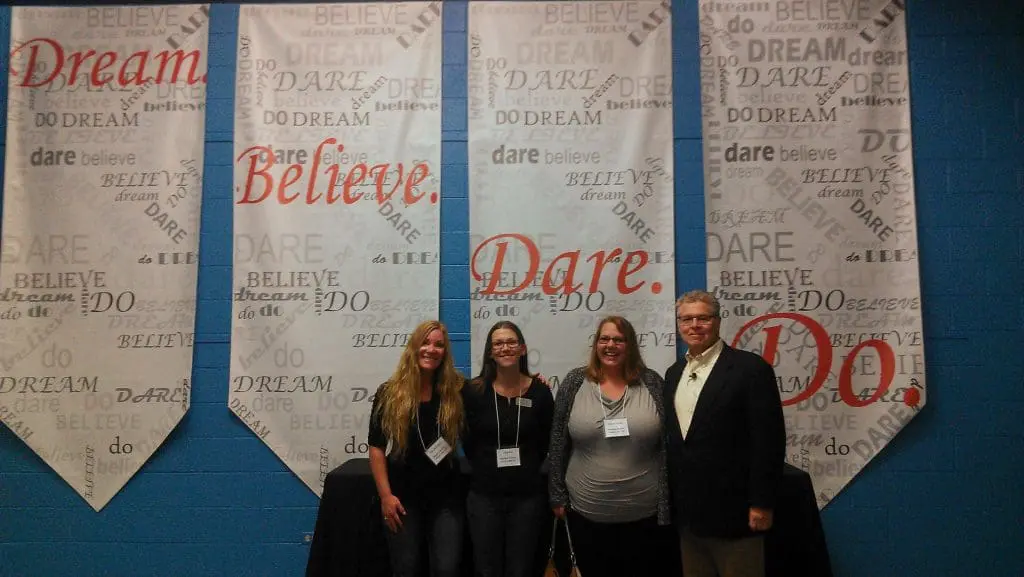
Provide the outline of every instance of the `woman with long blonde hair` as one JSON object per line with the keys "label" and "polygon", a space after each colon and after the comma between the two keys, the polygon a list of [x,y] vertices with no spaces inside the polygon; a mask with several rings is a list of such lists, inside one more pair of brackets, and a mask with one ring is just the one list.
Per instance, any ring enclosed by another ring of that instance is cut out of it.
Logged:
{"label": "woman with long blonde hair", "polygon": [[460,572],[464,509],[459,488],[459,471],[454,451],[464,418],[461,392],[464,380],[454,366],[447,329],[437,320],[422,322],[411,334],[391,378],[377,389],[372,409],[368,437],[370,466],[380,499],[382,516],[386,526],[392,571],[395,577],[412,577],[420,575],[420,552],[424,543],[428,552],[431,577],[456,577]]}

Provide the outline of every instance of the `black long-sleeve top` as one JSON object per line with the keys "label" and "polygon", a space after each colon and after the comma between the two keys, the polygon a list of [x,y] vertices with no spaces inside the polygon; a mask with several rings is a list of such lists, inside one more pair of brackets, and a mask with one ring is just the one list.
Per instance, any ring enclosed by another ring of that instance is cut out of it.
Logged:
{"label": "black long-sleeve top", "polygon": [[[440,405],[440,396],[435,387],[430,401],[419,403],[417,417],[410,425],[406,451],[400,457],[393,453],[387,458],[388,475],[392,493],[402,501],[444,506],[459,502],[459,472],[454,450],[435,466],[427,456],[425,449],[433,444],[440,436],[437,421]],[[389,441],[383,430],[380,415],[381,390],[388,384],[383,384],[378,390],[374,400],[368,432],[368,445],[385,451]]]}
{"label": "black long-sleeve top", "polygon": [[[515,399],[497,395],[497,415],[495,411],[495,392],[492,384],[485,384],[479,387],[467,384],[463,389],[466,424],[463,440],[465,454],[472,467],[471,490],[483,494],[499,496],[523,496],[546,492],[546,484],[541,469],[546,458],[552,421],[554,402],[549,388],[535,378],[522,396],[530,406],[524,406]],[[501,448],[516,447],[517,415],[519,419],[520,466],[497,468],[498,424],[500,419]]]}

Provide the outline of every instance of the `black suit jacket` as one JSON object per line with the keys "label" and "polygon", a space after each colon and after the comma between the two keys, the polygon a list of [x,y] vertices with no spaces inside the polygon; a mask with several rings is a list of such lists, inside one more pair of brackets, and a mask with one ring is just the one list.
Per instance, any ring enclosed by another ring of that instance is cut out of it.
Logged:
{"label": "black suit jacket", "polygon": [[725,345],[700,394],[685,440],[680,429],[674,401],[686,360],[680,360],[667,370],[665,377],[665,427],[667,438],[667,455],[674,519],[680,527],[686,526],[696,535],[705,537],[736,538],[752,535],[748,522],[750,506],[773,509],[785,459],[785,428],[780,397],[772,367],[758,355]]}

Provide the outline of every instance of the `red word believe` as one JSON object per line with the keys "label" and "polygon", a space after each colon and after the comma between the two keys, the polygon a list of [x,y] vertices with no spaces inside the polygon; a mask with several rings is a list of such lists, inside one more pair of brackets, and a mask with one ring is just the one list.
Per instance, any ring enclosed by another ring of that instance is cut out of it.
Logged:
{"label": "red word believe", "polygon": [[[326,193],[316,190],[324,149],[337,143],[335,138],[327,138],[316,147],[305,188],[305,204],[312,205],[323,199],[328,206],[342,200],[344,204],[354,204],[364,197],[362,193],[352,189],[365,183],[368,176],[375,182],[378,205],[383,205],[391,199],[400,186],[404,184],[402,201],[407,205],[413,205],[425,196],[425,192],[416,193],[417,187],[430,175],[426,163],[417,163],[407,174],[402,163],[396,163],[397,177],[389,192],[385,193],[385,181],[392,165],[387,163],[377,164],[370,167],[365,163],[358,163],[343,174],[339,164],[329,164],[321,173],[327,177]],[[252,146],[241,153],[235,163],[248,159],[248,168],[242,197],[236,204],[256,204],[268,199],[276,187],[276,201],[283,205],[291,204],[303,194],[298,191],[291,192],[287,189],[302,179],[305,173],[304,165],[300,163],[288,164],[279,181],[275,182],[275,177],[269,173],[276,163],[274,149],[270,146]],[[431,194],[430,202],[437,202],[437,192]],[[337,145],[337,152],[344,152],[344,145]]]}

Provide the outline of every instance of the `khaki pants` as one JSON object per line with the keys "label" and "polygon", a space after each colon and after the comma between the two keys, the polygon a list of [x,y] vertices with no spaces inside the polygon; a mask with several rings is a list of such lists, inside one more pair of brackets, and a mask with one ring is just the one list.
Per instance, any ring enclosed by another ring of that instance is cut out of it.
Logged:
{"label": "khaki pants", "polygon": [[685,577],[765,577],[764,553],[764,536],[758,536],[736,539],[706,538],[693,535],[689,530],[684,528],[680,534],[681,552]]}

